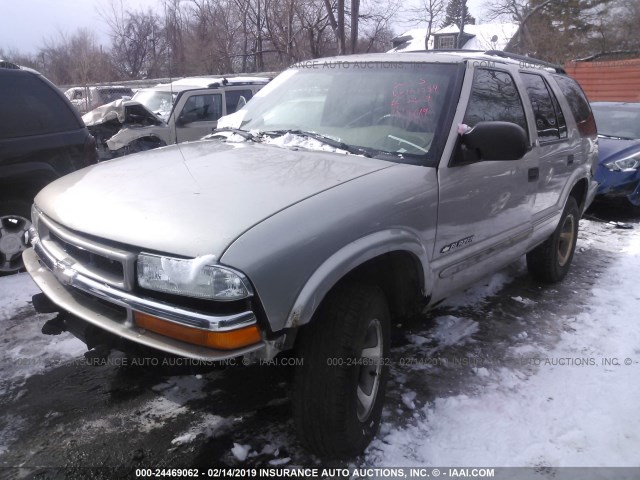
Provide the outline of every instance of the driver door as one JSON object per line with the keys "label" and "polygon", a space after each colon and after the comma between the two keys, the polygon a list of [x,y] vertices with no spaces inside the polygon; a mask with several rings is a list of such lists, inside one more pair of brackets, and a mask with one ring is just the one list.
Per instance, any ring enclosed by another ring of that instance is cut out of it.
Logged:
{"label": "driver door", "polygon": [[209,134],[217,127],[217,120],[223,115],[223,97],[222,93],[211,93],[207,91],[199,91],[195,90],[185,94],[181,100],[181,103],[177,110],[179,112],[175,120],[176,136],[176,143],[198,140],[204,136]]}
{"label": "driver door", "polygon": [[[438,222],[433,266],[439,277],[438,290],[448,291],[467,285],[484,275],[488,268],[510,263],[525,252],[526,241],[532,234],[532,211],[536,193],[538,162],[530,149],[521,159],[495,161],[484,159],[470,163],[456,163],[456,150],[450,160],[442,162],[438,171],[440,197],[438,211]],[[507,71],[482,68],[477,68],[474,74],[469,100],[462,123],[472,127],[480,121],[505,121],[517,124],[529,133],[523,103],[514,77]]]}

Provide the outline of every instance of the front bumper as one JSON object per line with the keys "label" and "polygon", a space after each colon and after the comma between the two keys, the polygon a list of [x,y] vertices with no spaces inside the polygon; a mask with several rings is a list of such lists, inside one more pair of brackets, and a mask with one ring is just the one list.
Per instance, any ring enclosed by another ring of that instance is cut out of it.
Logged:
{"label": "front bumper", "polygon": [[640,205],[640,170],[637,170],[628,172],[610,171],[602,165],[600,165],[597,172],[596,178],[599,182],[599,186],[597,192],[598,197],[602,198],[617,199],[626,199],[632,204],[637,206]]}
{"label": "front bumper", "polygon": [[187,310],[155,300],[143,298],[92,279],[53,257],[36,241],[33,247],[22,253],[26,269],[43,293],[62,309],[105,331],[127,340],[174,355],[204,361],[218,361],[258,352],[266,347],[265,341],[235,350],[217,350],[187,343],[137,327],[133,321],[133,312],[137,311],[162,318],[186,326],[214,331],[228,331],[257,323],[252,311],[228,315],[211,315]]}

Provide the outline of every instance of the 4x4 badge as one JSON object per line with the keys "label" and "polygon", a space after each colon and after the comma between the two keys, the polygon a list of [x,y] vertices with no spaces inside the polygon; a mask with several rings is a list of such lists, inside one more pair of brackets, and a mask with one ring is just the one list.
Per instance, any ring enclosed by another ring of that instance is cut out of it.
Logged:
{"label": "4x4 badge", "polygon": [[471,243],[473,241],[474,235],[467,237],[445,246],[440,250],[440,253],[446,253],[450,251]]}

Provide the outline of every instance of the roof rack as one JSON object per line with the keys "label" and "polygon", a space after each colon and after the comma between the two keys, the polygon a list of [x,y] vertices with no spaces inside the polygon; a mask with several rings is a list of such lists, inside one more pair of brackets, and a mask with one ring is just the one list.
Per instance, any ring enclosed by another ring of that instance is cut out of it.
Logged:
{"label": "roof rack", "polygon": [[427,50],[404,50],[396,52],[398,53],[449,53],[453,52],[458,53],[458,52],[463,53],[484,53],[484,50],[459,49],[431,49]]}
{"label": "roof rack", "polygon": [[553,69],[556,73],[567,74],[563,66],[558,65],[548,62],[543,61],[538,59],[526,56],[498,50],[489,50],[484,52],[487,55],[495,56],[503,58],[507,58],[517,60],[531,64],[539,65],[544,67]]}

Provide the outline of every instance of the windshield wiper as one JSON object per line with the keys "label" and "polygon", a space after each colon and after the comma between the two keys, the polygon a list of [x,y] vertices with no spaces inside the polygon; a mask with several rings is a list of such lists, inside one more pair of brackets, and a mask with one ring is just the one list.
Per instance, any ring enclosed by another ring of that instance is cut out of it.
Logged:
{"label": "windshield wiper", "polygon": [[343,150],[353,154],[362,155],[366,157],[371,157],[372,153],[367,149],[360,147],[353,146],[327,136],[313,132],[298,130],[291,130],[284,129],[280,130],[263,131],[259,134],[271,137],[284,135],[288,133],[295,135],[308,137],[335,148]]}
{"label": "windshield wiper", "polygon": [[241,136],[247,140],[253,140],[255,139],[255,135],[248,131],[240,129],[234,128],[230,128],[226,127],[224,128],[216,129],[213,133],[212,131],[212,136],[220,132],[229,132],[234,133]]}
{"label": "windshield wiper", "polygon": [[602,133],[598,133],[598,136],[611,139],[633,140],[637,140],[635,138],[619,136],[615,135],[604,134]]}

